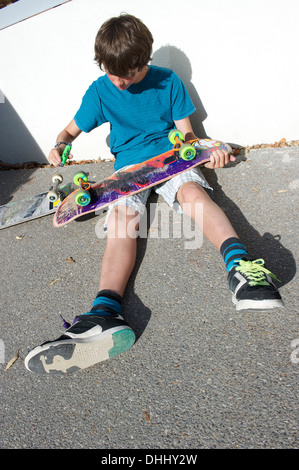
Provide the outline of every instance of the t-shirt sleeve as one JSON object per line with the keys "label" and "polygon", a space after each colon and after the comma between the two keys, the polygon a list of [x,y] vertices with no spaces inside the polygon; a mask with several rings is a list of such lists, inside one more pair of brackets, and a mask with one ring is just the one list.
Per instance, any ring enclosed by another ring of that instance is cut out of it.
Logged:
{"label": "t-shirt sleeve", "polygon": [[87,133],[104,123],[107,122],[103,114],[101,105],[101,101],[97,89],[95,81],[88,89],[83,97],[80,107],[76,114],[74,118],[75,122],[79,129]]}
{"label": "t-shirt sleeve", "polygon": [[174,72],[173,74],[172,93],[171,97],[172,103],[171,101],[172,111],[172,118],[174,121],[183,119],[187,117],[196,111],[196,109],[190,97],[184,84],[178,76]]}

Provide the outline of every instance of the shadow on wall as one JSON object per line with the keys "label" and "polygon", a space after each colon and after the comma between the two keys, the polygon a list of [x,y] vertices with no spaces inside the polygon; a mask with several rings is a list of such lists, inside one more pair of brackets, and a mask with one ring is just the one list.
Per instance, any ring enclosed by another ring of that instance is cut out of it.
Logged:
{"label": "shadow on wall", "polygon": [[154,65],[171,69],[179,76],[185,85],[191,99],[196,109],[195,113],[190,118],[194,132],[199,137],[204,138],[208,137],[204,128],[203,123],[207,116],[207,114],[200,98],[192,82],[192,69],[190,61],[184,52],[172,45],[168,45],[162,47],[156,51],[153,55],[151,64]]}
{"label": "shadow on wall", "polygon": [[44,154],[17,113],[7,98],[4,98],[4,102],[0,102],[0,160],[6,163],[20,163],[31,162],[48,163],[48,162]]}

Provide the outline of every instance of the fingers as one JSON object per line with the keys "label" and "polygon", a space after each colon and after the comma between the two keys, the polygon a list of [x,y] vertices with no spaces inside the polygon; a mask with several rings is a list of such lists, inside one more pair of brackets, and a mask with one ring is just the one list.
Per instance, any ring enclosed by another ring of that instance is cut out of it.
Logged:
{"label": "fingers", "polygon": [[235,157],[229,154],[232,150],[230,146],[228,146],[229,150],[229,151],[222,149],[217,149],[212,152],[210,156],[210,161],[204,165],[206,167],[211,169],[222,168],[226,165],[231,161],[235,161]]}
{"label": "fingers", "polygon": [[208,162],[205,166],[208,168],[214,169],[218,168],[222,168],[230,161],[229,154],[226,150],[217,149],[212,152],[210,156],[210,162]]}
{"label": "fingers", "polygon": [[[48,159],[51,164],[56,167],[61,163],[61,156],[63,152],[64,148],[59,147],[57,148],[53,148],[50,152]],[[70,154],[69,154],[68,159],[72,159],[74,155]]]}
{"label": "fingers", "polygon": [[58,148],[53,148],[50,152],[48,159],[51,164],[56,167],[61,163],[61,159],[60,150],[59,152]]}

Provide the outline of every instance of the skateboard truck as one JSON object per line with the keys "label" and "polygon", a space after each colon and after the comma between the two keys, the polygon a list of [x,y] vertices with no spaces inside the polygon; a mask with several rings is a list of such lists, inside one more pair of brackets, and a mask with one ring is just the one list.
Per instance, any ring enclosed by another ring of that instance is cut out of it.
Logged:
{"label": "skateboard truck", "polygon": [[[52,182],[53,184],[52,188],[48,193],[47,197],[49,201],[54,202],[58,200],[60,196],[58,191],[58,187],[61,182],[63,181],[63,177],[59,174],[55,174],[52,178]],[[68,143],[65,147],[65,148],[61,157],[61,162],[58,166],[64,166],[69,156],[72,147],[71,143]]]}
{"label": "skateboard truck", "polygon": [[179,152],[179,156],[184,160],[192,160],[196,155],[196,150],[192,145],[188,144],[184,144],[184,137],[181,131],[177,130],[178,129],[174,129],[169,132],[168,137],[170,141],[174,146],[174,150],[178,150]]}
{"label": "skateboard truck", "polygon": [[60,196],[59,195],[58,188],[60,183],[62,183],[63,179],[63,178],[60,174],[56,174],[52,177],[52,181],[53,185],[52,188],[48,193],[47,198],[48,196],[49,201],[54,202],[58,200]]}
{"label": "skateboard truck", "polygon": [[79,172],[81,173],[78,173],[74,176],[73,181],[76,185],[80,187],[80,189],[76,192],[75,201],[78,206],[85,206],[89,204],[91,200],[91,196],[90,191],[89,193],[91,187],[90,183],[87,182],[87,175],[83,172]]}
{"label": "skateboard truck", "polygon": [[[89,191],[91,187],[90,183],[87,182],[87,176],[84,172],[80,172],[74,176],[73,181],[77,186],[80,186],[80,190],[76,193],[76,204],[80,206],[84,206],[89,204],[91,200],[91,196]],[[53,184],[52,188],[48,193],[47,198],[52,202],[56,202],[60,197],[58,189],[59,185],[62,183],[63,179],[62,175],[56,173],[52,178],[52,182]]]}
{"label": "skateboard truck", "polygon": [[61,157],[61,163],[59,163],[59,166],[64,166],[68,158],[72,147],[71,143],[68,143],[65,147],[63,153]]}

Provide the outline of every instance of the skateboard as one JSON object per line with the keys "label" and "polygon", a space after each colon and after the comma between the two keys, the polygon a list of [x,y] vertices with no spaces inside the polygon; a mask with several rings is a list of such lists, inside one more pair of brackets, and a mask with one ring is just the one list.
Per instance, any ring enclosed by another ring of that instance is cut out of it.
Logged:
{"label": "skateboard", "polygon": [[70,194],[61,204],[55,214],[53,222],[54,227],[62,226],[81,216],[104,208],[115,201],[143,191],[167,180],[198,165],[209,161],[211,152],[216,149],[221,149],[230,150],[227,145],[219,141],[208,139],[199,139],[183,142],[183,134],[174,128],[169,134],[169,140],[174,145],[172,149],[162,154],[118,172],[102,181],[94,184],[89,184],[83,173],[81,178],[79,173],[76,175],[74,181],[79,186],[79,189]]}
{"label": "skateboard", "polygon": [[48,215],[56,211],[62,201],[74,188],[71,183],[59,187],[63,180],[61,175],[54,175],[52,179],[52,187],[50,191],[41,193],[32,197],[28,197],[22,200],[10,203],[0,206],[0,229],[2,229]]}

